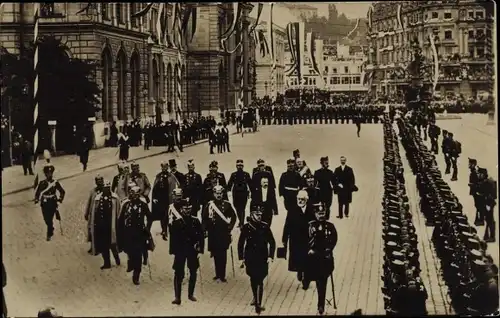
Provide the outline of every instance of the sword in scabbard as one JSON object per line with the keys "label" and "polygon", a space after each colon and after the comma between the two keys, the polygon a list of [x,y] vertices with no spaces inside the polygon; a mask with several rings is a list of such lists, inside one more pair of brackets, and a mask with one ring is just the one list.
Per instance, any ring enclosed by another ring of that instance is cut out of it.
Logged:
{"label": "sword in scabbard", "polygon": [[231,251],[231,257],[232,265],[233,273],[233,277],[235,277],[235,268],[234,261],[233,252],[233,248],[232,243],[230,247]]}

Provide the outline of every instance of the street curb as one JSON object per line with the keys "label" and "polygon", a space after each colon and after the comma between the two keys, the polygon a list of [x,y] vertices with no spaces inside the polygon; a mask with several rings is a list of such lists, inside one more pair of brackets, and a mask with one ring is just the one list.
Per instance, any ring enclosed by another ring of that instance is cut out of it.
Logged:
{"label": "street curb", "polygon": [[[108,164],[104,166],[98,167],[84,171],[83,171],[70,175],[59,178],[56,180],[64,180],[83,175],[87,173],[93,172],[105,169],[114,166],[115,166],[119,163],[117,161],[116,163]],[[26,191],[33,188],[33,186],[28,186],[19,189],[13,190],[9,192],[2,194],[2,197],[22,192]],[[130,161],[134,161],[165,154],[169,152],[163,151],[158,153],[146,155],[129,160]],[[204,139],[199,141],[195,144],[189,144],[184,146],[183,148],[188,148],[199,145],[207,143],[209,139]],[[237,132],[232,132],[231,136],[238,134]]]}

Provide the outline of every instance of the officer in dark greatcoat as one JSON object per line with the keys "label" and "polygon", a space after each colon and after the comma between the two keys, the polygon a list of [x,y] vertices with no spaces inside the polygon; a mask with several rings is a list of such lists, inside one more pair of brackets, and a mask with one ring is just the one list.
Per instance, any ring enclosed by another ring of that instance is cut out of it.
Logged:
{"label": "officer in dark greatcoat", "polygon": [[[58,209],[58,203],[62,203],[65,195],[65,191],[59,182],[53,179],[53,174],[55,169],[52,164],[48,164],[42,169],[46,179],[41,181],[36,188],[34,204],[36,204],[41,201],[40,205],[45,223],[47,226],[47,231],[46,240],[50,241],[54,233],[53,219],[55,215],[57,220],[60,220],[60,215]],[[59,197],[57,197],[57,192],[59,192]]]}
{"label": "officer in dark greatcoat", "polygon": [[283,173],[280,178],[279,185],[279,196],[282,196],[284,200],[284,205],[286,210],[289,211],[296,205],[296,200],[297,194],[301,187],[303,181],[301,177],[295,168],[295,159],[291,158],[287,160],[287,171]]}
{"label": "officer in dark greatcoat", "polygon": [[188,172],[184,176],[184,197],[189,199],[189,201],[192,207],[192,215],[197,217],[201,220],[200,206],[202,205],[203,189],[203,184],[201,175],[195,172],[195,163],[193,159],[189,159],[187,163]]}
{"label": "officer in dark greatcoat", "polygon": [[484,217],[481,213],[481,209],[479,208],[478,201],[479,197],[476,190],[479,183],[478,172],[477,160],[469,157],[469,170],[470,170],[468,187],[469,185],[469,194],[473,197],[476,210],[476,215],[474,225],[479,226],[484,225]]}
{"label": "officer in dark greatcoat", "polygon": [[233,230],[236,220],[236,214],[233,208],[229,202],[223,199],[223,197],[225,190],[221,185],[216,185],[213,190],[214,199],[209,201],[205,207],[202,215],[204,230],[208,237],[208,250],[214,259],[215,269],[215,275],[214,280],[220,279],[221,282],[226,282],[226,273],[227,251],[232,241],[231,232]]}
{"label": "officer in dark greatcoat", "polygon": [[320,203],[314,206],[316,220],[309,221],[309,247],[305,269],[305,278],[309,281],[315,281],[318,293],[318,311],[320,315],[324,314],[326,291],[328,278],[332,273],[334,269],[334,264],[333,251],[337,243],[338,238],[336,229],[334,225],[326,220],[326,212],[322,203]]}
{"label": "officer in dark greatcoat", "polygon": [[147,204],[141,196],[141,190],[137,185],[130,188],[130,198],[122,203],[122,209],[118,221],[117,233],[118,247],[128,255],[128,263],[127,272],[133,271],[133,282],[136,286],[140,284],[139,280],[141,271],[141,259],[147,250],[147,242],[151,235],[148,230],[151,228],[151,213]]}
{"label": "officer in dark greatcoat", "polygon": [[250,279],[253,296],[253,300],[251,305],[255,306],[256,314],[266,309],[262,305],[264,281],[268,274],[268,259],[273,260],[276,246],[275,240],[268,224],[262,221],[262,210],[256,205],[251,211],[248,221],[242,228],[238,242],[238,257],[243,263],[246,268],[246,272]]}
{"label": "officer in dark greatcoat", "polygon": [[161,225],[163,239],[166,240],[167,230],[166,218],[166,214],[170,201],[169,203],[170,192],[168,180],[169,175],[168,171],[169,165],[165,162],[161,162],[161,171],[156,175],[152,191],[152,222],[156,221],[160,221]]}
{"label": "officer in dark greatcoat", "polygon": [[111,269],[110,252],[111,251],[115,259],[116,265],[120,266],[120,260],[117,247],[117,237],[116,233],[117,222],[120,211],[120,205],[121,203],[119,197],[111,191],[111,182],[105,180],[103,183],[102,191],[97,194],[92,201],[89,223],[90,223],[91,249],[92,255],[96,255],[101,254],[104,262],[100,270]]}
{"label": "officer in dark greatcoat", "polygon": [[188,199],[183,199],[180,203],[180,213],[174,217],[172,215],[172,221],[169,225],[170,233],[170,254],[175,256],[173,265],[174,275],[174,288],[175,298],[171,304],[181,305],[181,294],[182,282],[184,278],[186,262],[190,273],[188,288],[188,299],[192,301],[197,301],[194,295],[194,292],[197,279],[197,271],[199,267],[199,263],[198,254],[203,254],[204,250],[204,236],[202,226],[200,220],[191,214],[192,208]]}
{"label": "officer in dark greatcoat", "polygon": [[236,162],[236,171],[232,173],[230,177],[228,182],[228,186],[227,190],[232,192],[233,205],[236,211],[238,218],[239,222],[238,227],[241,227],[244,223],[246,205],[250,194],[251,184],[251,178],[249,173],[243,170],[244,165],[243,160],[239,159]]}

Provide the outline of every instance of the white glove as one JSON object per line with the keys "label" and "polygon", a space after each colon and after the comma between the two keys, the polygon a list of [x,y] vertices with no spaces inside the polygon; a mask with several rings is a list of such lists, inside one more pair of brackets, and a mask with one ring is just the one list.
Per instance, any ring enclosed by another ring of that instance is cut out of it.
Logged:
{"label": "white glove", "polygon": [[343,185],[340,183],[337,185],[341,188],[343,188]]}
{"label": "white glove", "polygon": [[153,203],[157,203],[159,201],[157,199],[153,199]]}

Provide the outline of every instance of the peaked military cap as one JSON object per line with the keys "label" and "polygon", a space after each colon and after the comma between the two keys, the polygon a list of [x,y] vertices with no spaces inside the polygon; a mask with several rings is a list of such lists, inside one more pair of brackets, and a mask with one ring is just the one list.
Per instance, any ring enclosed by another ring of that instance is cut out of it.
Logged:
{"label": "peaked military cap", "polygon": [[266,163],[265,162],[263,159],[258,159],[257,162],[258,165],[262,165]]}
{"label": "peaked military cap", "polygon": [[478,173],[485,174],[487,175],[488,172],[486,168],[478,168]]}
{"label": "peaked military cap", "polygon": [[50,163],[46,164],[43,168],[43,172],[46,173],[53,172],[55,171],[55,167],[51,164]]}
{"label": "peaked military cap", "polygon": [[236,162],[236,164],[242,164],[245,162],[241,159],[238,159]]}
{"label": "peaked military cap", "polygon": [[211,162],[209,166],[210,168],[214,167],[218,167],[218,162],[214,160],[214,161]]}
{"label": "peaked military cap", "polygon": [[139,164],[134,161],[131,163],[131,167],[139,167]]}
{"label": "peaked military cap", "polygon": [[321,162],[329,161],[329,160],[328,156],[324,156],[326,157],[321,157],[320,159],[320,163]]}
{"label": "peaked military cap", "polygon": [[189,159],[187,162],[187,166],[189,167],[190,166],[194,166],[195,162],[194,164],[194,159]]}
{"label": "peaked military cap", "polygon": [[294,156],[300,153],[299,149],[297,149],[293,151],[293,154]]}
{"label": "peaked military cap", "polygon": [[477,160],[473,158],[468,158],[469,163],[477,164]]}
{"label": "peaked military cap", "polygon": [[290,158],[288,159],[287,160],[287,164],[294,164],[295,163],[295,159],[291,158]]}

